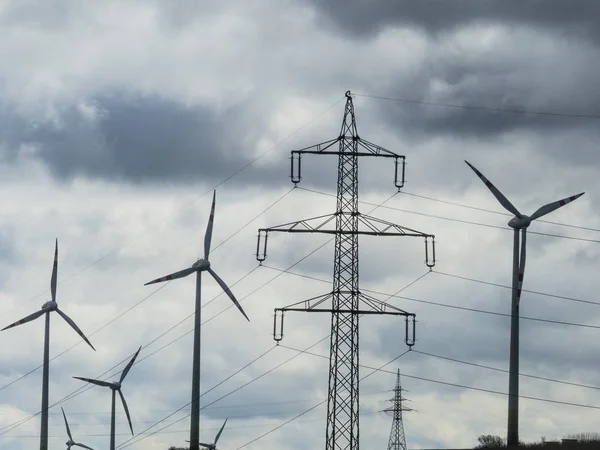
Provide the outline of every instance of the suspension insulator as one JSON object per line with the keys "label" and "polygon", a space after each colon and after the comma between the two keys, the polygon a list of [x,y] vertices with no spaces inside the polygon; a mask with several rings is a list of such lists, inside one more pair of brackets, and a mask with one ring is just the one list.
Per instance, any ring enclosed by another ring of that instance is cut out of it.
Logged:
{"label": "suspension insulator", "polygon": [[395,173],[394,184],[399,191],[404,185],[405,181],[405,165],[406,165],[404,156],[400,156],[395,158]]}
{"label": "suspension insulator", "polygon": [[[280,309],[275,309],[273,329],[273,336],[274,340],[278,343],[283,339],[283,329],[284,311]],[[277,325],[278,319],[279,317],[279,328]]]}
{"label": "suspension insulator", "polygon": [[296,152],[292,150],[290,161],[291,161],[290,176],[292,182],[296,186],[301,180],[301,153]]}
{"label": "suspension insulator", "polygon": [[[266,259],[267,255],[267,245],[268,233],[266,230],[260,229],[257,238],[256,259],[261,263]],[[262,248],[261,246],[262,243]]]}
{"label": "suspension insulator", "polygon": [[410,348],[415,344],[416,340],[416,315],[412,314],[406,316],[405,342]]}
{"label": "suspension insulator", "polygon": [[435,236],[426,236],[425,239],[425,263],[430,269],[434,267],[436,262],[435,243]]}

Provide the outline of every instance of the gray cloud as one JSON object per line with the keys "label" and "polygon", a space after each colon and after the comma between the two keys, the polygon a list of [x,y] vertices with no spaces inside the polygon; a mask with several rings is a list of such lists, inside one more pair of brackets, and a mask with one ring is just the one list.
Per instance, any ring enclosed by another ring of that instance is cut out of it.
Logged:
{"label": "gray cloud", "polygon": [[388,2],[384,0],[365,2],[354,0],[347,2],[340,0],[311,0],[310,3],[320,10],[329,23],[333,24],[350,36],[369,36],[388,26],[400,25],[417,27],[427,32],[436,33],[453,30],[458,27],[470,24],[488,25],[506,24],[554,29],[558,29],[561,36],[574,35],[585,38],[598,39],[597,18],[600,14],[600,5],[586,0],[574,0],[567,5],[559,0],[551,0],[520,2],[509,2],[462,0],[450,2],[427,0],[421,2],[403,1]]}
{"label": "gray cloud", "polygon": [[[207,107],[196,106],[188,107],[164,98],[125,92],[116,92],[108,94],[99,94],[85,105],[71,106],[62,113],[58,122],[30,122],[5,106],[3,110],[3,157],[10,162],[16,161],[21,145],[34,146],[36,154],[58,179],[68,180],[79,175],[116,181],[188,183],[192,181],[218,182],[251,161],[244,142],[254,140],[253,131],[257,125],[248,123],[246,115],[251,114],[244,105],[220,113]],[[250,173],[255,183],[268,177],[271,167]]]}

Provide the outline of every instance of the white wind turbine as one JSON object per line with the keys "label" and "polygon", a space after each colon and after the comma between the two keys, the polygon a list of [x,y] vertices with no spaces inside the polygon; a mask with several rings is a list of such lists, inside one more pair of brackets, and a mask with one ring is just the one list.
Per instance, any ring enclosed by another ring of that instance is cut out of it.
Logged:
{"label": "white wind turbine", "polygon": [[71,433],[64,411],[65,410],[61,407],[62,412],[65,423],[66,429],[69,439],[66,443],[67,447],[67,450],[69,450],[72,446],[76,446],[90,450],[94,450],[92,448],[83,444],[74,442]]}
{"label": "white wind turbine", "polygon": [[[518,439],[519,361],[519,315],[520,299],[524,276],[526,256],[526,235],[527,229],[533,220],[537,219],[575,200],[584,194],[584,192],[545,205],[536,210],[531,216],[522,215],[499,190],[478,170],[467,161],[465,161],[489,189],[503,207],[515,216],[507,223],[514,231],[512,290],[511,321],[510,350],[509,377],[509,393],[507,439],[507,446],[515,446],[519,443]],[[521,244],[519,249],[519,229],[521,233]]]}
{"label": "white wind turbine", "polygon": [[[203,443],[199,443],[199,446],[201,446],[209,450],[218,450],[216,446],[216,445],[223,430],[226,424],[228,419],[227,418],[221,428],[217,434],[213,443],[209,444]],[[189,443],[191,441],[185,441]]]}
{"label": "white wind turbine", "polygon": [[199,259],[190,267],[154,280],[144,284],[147,285],[185,277],[196,272],[195,313],[195,321],[193,353],[192,388],[191,401],[190,450],[199,450],[200,398],[200,353],[201,335],[200,331],[201,327],[201,273],[207,271],[217,282],[248,321],[249,319],[232,292],[222,279],[214,272],[208,259],[210,251],[214,219],[216,191],[213,194],[212,205],[204,241],[204,258]]}
{"label": "white wind turbine", "polygon": [[118,392],[120,396],[128,421],[133,436],[133,430],[129,410],[121,389],[121,385],[131,368],[141,349],[141,346],[140,346],[121,374],[119,381],[115,382],[108,382],[94,379],[79,377],[72,377],[96,385],[110,388],[112,392],[111,417],[110,449],[111,450],[115,450],[115,402],[116,392]]}
{"label": "white wind turbine", "polygon": [[51,300],[43,304],[40,310],[2,329],[1,331],[32,321],[45,314],[45,327],[44,348],[43,371],[42,396],[41,419],[40,446],[40,450],[48,450],[48,412],[49,390],[49,353],[50,313],[55,311],[74,329],[91,348],[95,351],[94,347],[71,318],[58,308],[56,297],[58,258],[58,243],[56,238],[54,260],[51,281]]}

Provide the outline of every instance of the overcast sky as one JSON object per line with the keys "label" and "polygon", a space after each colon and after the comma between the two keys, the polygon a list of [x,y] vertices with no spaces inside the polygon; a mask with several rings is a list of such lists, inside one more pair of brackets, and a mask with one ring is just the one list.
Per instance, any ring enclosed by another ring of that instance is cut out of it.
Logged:
{"label": "overcast sky", "polygon": [[[71,378],[76,376],[114,380],[140,345],[142,352],[123,385],[136,435],[132,440],[122,406],[117,404],[117,444],[129,449],[164,450],[189,438],[194,277],[146,287],[143,283],[183,268],[200,258],[213,188],[218,187],[211,265],[233,289],[252,321],[247,323],[211,278],[203,277],[202,384],[201,439],[210,442],[226,417],[230,418],[219,442],[223,449],[302,450],[324,447],[326,403],[291,421],[327,398],[329,316],[289,312],[280,347],[272,339],[272,310],[331,290],[333,247],[327,235],[272,234],[263,267],[254,259],[257,229],[334,212],[337,171],[334,157],[308,155],[303,160],[303,179],[295,190],[289,179],[289,151],[337,137],[344,109],[344,92],[352,90],[361,137],[407,157],[406,188],[395,195],[392,161],[373,158],[360,160],[361,211],[381,218],[437,236],[437,267],[401,293],[405,298],[388,298],[427,272],[421,238],[360,238],[360,283],[364,291],[418,316],[417,343],[413,350],[367,378],[360,386],[361,447],[386,448],[392,421],[384,412],[399,368],[412,412],[404,414],[408,448],[472,448],[480,434],[506,435],[510,294],[512,243],[507,214],[463,160],[474,164],[527,215],[545,203],[585,191],[585,196],[530,226],[524,289],[551,295],[524,292],[521,305],[521,373],[558,381],[521,376],[520,435],[522,440],[559,439],[570,433],[600,431],[600,380],[596,361],[600,346],[599,252],[600,230],[599,129],[600,5],[590,0],[493,1],[489,0],[353,1],[343,0],[188,1],[127,0],[96,2],[0,0],[0,326],[5,326],[33,312],[48,300],[55,237],[59,241],[58,304],[88,336],[98,351],[92,351],[56,313],[51,321],[50,405],[50,448],[60,448],[67,439],[59,406],[66,411],[75,440],[98,449],[109,445],[110,392]],[[0,448],[8,450],[35,449],[38,443],[43,346],[43,319],[0,333]],[[371,316],[361,318],[360,355],[362,377],[405,352],[403,319]],[[307,355],[297,353],[318,342]]]}

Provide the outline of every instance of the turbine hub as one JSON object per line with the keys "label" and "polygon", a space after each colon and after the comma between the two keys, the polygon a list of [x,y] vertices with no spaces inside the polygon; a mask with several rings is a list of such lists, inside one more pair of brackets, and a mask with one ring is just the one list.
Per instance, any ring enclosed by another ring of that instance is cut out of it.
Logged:
{"label": "turbine hub", "polygon": [[508,223],[509,226],[514,229],[522,229],[526,228],[530,225],[531,221],[531,219],[527,216],[523,216],[520,218],[514,216]]}
{"label": "turbine hub", "polygon": [[119,390],[121,387],[121,383],[117,381],[112,383],[114,384],[110,387],[114,390]]}
{"label": "turbine hub", "polygon": [[53,301],[49,301],[45,303],[44,303],[41,308],[42,310],[46,310],[53,311],[57,309],[57,303]]}
{"label": "turbine hub", "polygon": [[210,263],[208,260],[204,259],[200,258],[202,259],[198,259],[192,266],[194,268],[196,268],[200,270],[200,271],[204,271],[210,268]]}

